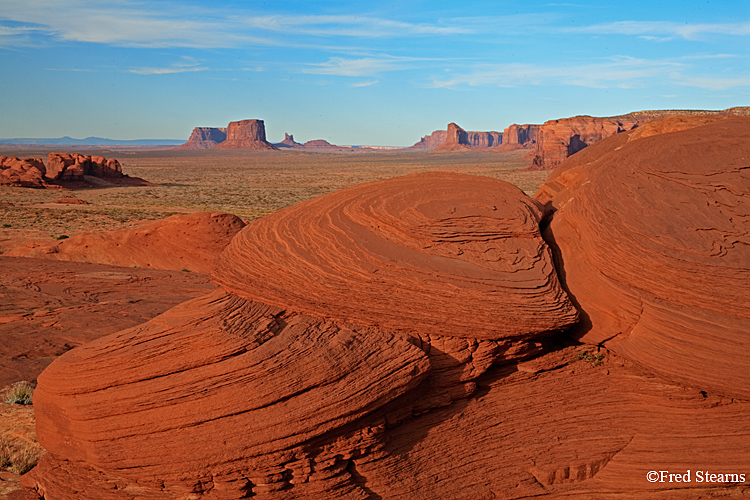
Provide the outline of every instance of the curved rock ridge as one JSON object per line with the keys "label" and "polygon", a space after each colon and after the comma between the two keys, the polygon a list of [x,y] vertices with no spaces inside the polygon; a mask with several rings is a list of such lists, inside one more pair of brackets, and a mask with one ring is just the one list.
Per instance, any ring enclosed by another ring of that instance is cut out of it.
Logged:
{"label": "curved rock ridge", "polygon": [[545,236],[558,249],[567,287],[585,316],[575,335],[585,342],[603,344],[666,379],[732,397],[750,398],[750,260],[750,118],[733,117],[716,120],[688,117],[649,124],[651,131],[669,132],[656,135],[635,131],[609,138],[564,161],[535,195],[554,215]]}
{"label": "curved rock ridge", "polygon": [[549,250],[539,234],[540,207],[519,189],[505,182],[483,177],[450,173],[426,173],[363,184],[309,200],[262,218],[238,234],[217,261],[214,279],[224,288],[243,297],[319,317],[343,318],[356,324],[411,331],[420,334],[479,339],[528,338],[565,328],[577,321],[577,313],[559,285]]}
{"label": "curved rock ridge", "polygon": [[208,274],[213,268],[213,262],[229,242],[246,224],[236,215],[219,212],[198,212],[191,214],[178,214],[131,229],[82,233],[65,240],[48,243],[33,243],[11,249],[6,255],[86,262],[124,266],[174,270],[186,270]]}

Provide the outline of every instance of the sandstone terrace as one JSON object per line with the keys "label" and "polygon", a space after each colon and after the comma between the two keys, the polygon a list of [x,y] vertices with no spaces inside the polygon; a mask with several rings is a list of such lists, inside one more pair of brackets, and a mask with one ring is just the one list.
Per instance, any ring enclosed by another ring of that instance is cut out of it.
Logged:
{"label": "sandstone terrace", "polygon": [[[525,155],[528,151],[491,152],[471,151],[441,154],[416,151],[394,151],[331,153],[284,151],[205,150],[199,151],[161,150],[93,150],[94,154],[100,154],[120,161],[126,174],[143,178],[156,185],[139,187],[114,187],[68,191],[0,187],[0,200],[14,205],[0,205],[0,241],[18,237],[47,238],[73,235],[81,231],[118,229],[131,226],[139,220],[159,219],[175,213],[215,210],[233,213],[249,221],[296,203],[339,189],[368,181],[433,170],[450,171],[494,177],[511,182],[531,196],[550,172],[519,172],[532,163]],[[1,154],[22,157],[46,157],[51,150],[47,148],[13,150],[4,147]],[[86,205],[65,205],[53,203],[64,196],[73,196],[90,203]]]}

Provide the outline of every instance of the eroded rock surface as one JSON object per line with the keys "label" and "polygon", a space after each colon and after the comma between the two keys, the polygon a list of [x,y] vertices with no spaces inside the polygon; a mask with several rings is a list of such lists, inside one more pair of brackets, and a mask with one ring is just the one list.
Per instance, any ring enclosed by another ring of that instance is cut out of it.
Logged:
{"label": "eroded rock surface", "polygon": [[540,207],[515,187],[493,179],[456,174],[423,174],[376,182],[338,191],[261,218],[242,231],[222,255],[214,277],[223,290],[181,305],[143,325],[106,337],[64,354],[40,376],[35,398],[39,440],[49,453],[23,483],[51,498],[69,498],[72,489],[89,498],[125,498],[137,491],[146,498],[177,498],[189,492],[211,498],[368,498],[370,493],[352,462],[386,446],[388,429],[474,393],[477,379],[495,363],[511,363],[538,354],[545,337],[572,324],[578,317],[556,280],[550,254],[539,233]]}
{"label": "eroded rock surface", "polygon": [[45,175],[46,171],[45,165],[40,158],[33,158],[21,159],[17,157],[10,157],[2,156],[0,159],[0,186],[28,187],[35,188],[42,188],[46,187]]}
{"label": "eroded rock surface", "polygon": [[5,255],[98,263],[122,266],[174,270],[185,270],[208,274],[213,268],[213,261],[229,242],[246,224],[236,215],[219,212],[199,212],[191,214],[174,215],[158,221],[150,222],[134,229],[82,233],[61,241],[31,243],[9,250]]}
{"label": "eroded rock surface", "polygon": [[75,153],[50,153],[48,159],[46,170],[46,176],[52,180],[83,180],[84,176],[89,176],[105,178],[116,178],[123,177],[122,168],[118,160],[114,159],[108,159],[101,156],[94,156]]}
{"label": "eroded rock surface", "polygon": [[715,394],[746,399],[750,397],[750,253],[750,118],[725,118],[717,120],[687,117],[651,123],[644,129],[612,137],[567,159],[550,177],[535,196],[554,212],[546,236],[558,249],[565,282],[586,319],[575,333],[584,342],[604,345],[663,378]]}

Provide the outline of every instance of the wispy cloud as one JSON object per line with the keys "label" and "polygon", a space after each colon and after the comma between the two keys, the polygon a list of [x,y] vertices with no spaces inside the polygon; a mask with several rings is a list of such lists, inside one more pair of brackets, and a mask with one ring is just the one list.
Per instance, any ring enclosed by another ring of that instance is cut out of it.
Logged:
{"label": "wispy cloud", "polygon": [[688,40],[697,40],[702,35],[717,35],[750,36],[750,22],[730,23],[692,24],[663,21],[620,21],[579,27],[564,28],[562,32],[604,35],[626,35],[639,36],[643,38],[657,40],[669,40],[675,38],[682,38]]}
{"label": "wispy cloud", "polygon": [[192,58],[184,55],[181,60],[167,67],[148,67],[132,68],[127,72],[143,75],[155,75],[172,74],[190,72],[197,72],[209,70],[207,68],[202,66]]}
{"label": "wispy cloud", "polygon": [[369,81],[354,83],[350,86],[355,87],[366,87],[374,85],[380,82],[378,81],[380,80],[371,80],[373,81]]}
{"label": "wispy cloud", "polygon": [[374,17],[350,15],[272,15],[268,16],[245,17],[243,20],[248,26],[262,30],[286,33],[326,36],[343,36],[365,38],[388,37],[401,37],[415,35],[453,35],[466,34],[474,32],[472,28],[454,23],[450,24],[410,23]]}
{"label": "wispy cloud", "polygon": [[651,85],[675,84],[717,90],[725,90],[733,87],[750,86],[750,77],[742,76],[721,77],[713,75],[709,77],[693,74],[695,69],[685,62],[689,57],[681,58],[677,60],[650,60],[627,57],[621,57],[596,63],[564,66],[550,66],[515,63],[488,65],[478,65],[463,74],[451,74],[450,78],[444,79],[435,78],[430,87],[458,89],[465,87],[516,87],[534,85],[563,85],[593,88],[641,88]]}
{"label": "wispy cloud", "polygon": [[547,66],[523,63],[484,64],[476,66],[466,74],[455,74],[446,80],[434,79],[432,86],[436,87],[453,88],[464,85],[476,86],[515,87],[529,85],[538,85],[559,84],[597,88],[615,87],[626,88],[643,85],[645,80],[666,75],[683,66],[679,63],[663,61],[652,61],[627,57],[623,57],[598,63],[563,66]]}
{"label": "wispy cloud", "polygon": [[350,59],[339,57],[332,57],[327,61],[323,63],[312,63],[308,64],[303,68],[302,72],[312,74],[331,75],[340,76],[357,77],[370,76],[384,72],[411,69],[414,62],[426,60],[418,58],[386,56],[388,57],[366,57],[355,59]]}

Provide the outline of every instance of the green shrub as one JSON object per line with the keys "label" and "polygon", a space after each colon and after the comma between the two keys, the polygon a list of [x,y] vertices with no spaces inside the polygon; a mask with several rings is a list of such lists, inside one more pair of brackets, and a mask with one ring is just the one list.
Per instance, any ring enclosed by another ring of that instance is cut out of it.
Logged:
{"label": "green shrub", "polygon": [[3,401],[8,404],[13,404],[32,405],[32,398],[34,390],[34,385],[26,381],[20,381],[12,385],[10,389],[3,394]]}

